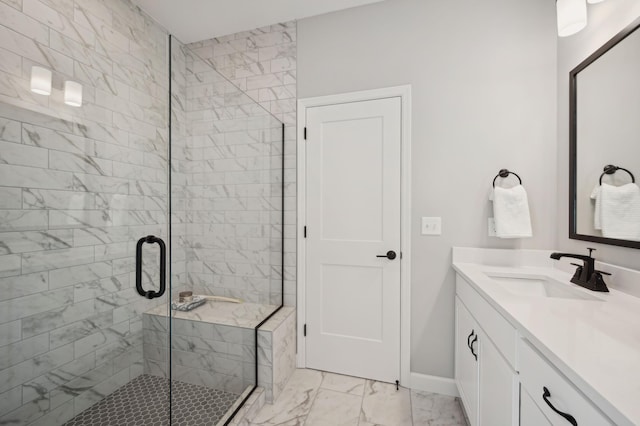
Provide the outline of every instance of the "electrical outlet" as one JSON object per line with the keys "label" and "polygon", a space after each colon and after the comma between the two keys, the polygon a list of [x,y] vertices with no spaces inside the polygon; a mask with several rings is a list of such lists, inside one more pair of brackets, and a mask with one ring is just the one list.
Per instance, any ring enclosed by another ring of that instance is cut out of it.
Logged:
{"label": "electrical outlet", "polygon": [[493,217],[489,217],[491,218],[488,218],[488,236],[495,237],[496,235],[495,219]]}
{"label": "electrical outlet", "polygon": [[422,217],[422,235],[441,235],[442,222],[441,217]]}

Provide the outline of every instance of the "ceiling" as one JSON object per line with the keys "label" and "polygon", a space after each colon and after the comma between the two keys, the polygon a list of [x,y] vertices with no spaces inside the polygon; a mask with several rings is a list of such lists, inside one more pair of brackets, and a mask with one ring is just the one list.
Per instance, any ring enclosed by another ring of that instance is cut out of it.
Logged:
{"label": "ceiling", "polygon": [[318,15],[330,12],[378,2],[383,0],[132,0],[142,9],[156,20],[171,33],[184,43],[189,43],[257,28],[276,23]]}

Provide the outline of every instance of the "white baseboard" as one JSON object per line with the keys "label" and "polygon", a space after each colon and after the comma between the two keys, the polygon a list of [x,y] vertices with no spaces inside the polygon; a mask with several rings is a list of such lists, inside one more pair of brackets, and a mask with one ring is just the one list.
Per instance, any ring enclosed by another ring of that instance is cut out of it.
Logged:
{"label": "white baseboard", "polygon": [[419,391],[423,391],[446,395],[457,397],[459,396],[456,384],[454,379],[428,375],[414,372],[410,372],[410,388]]}

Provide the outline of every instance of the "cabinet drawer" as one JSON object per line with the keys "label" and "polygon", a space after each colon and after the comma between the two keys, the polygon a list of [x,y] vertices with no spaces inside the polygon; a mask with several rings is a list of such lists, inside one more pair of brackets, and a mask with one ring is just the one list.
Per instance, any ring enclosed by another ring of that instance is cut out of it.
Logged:
{"label": "cabinet drawer", "polygon": [[491,339],[500,352],[512,367],[515,369],[515,357],[517,341],[517,333],[515,328],[500,314],[478,293],[477,293],[467,281],[458,274],[456,277],[456,293],[482,328],[487,336]]}
{"label": "cabinet drawer", "polygon": [[[555,412],[551,407],[551,405],[561,412],[573,417],[579,426],[597,426],[614,425],[611,421],[595,406],[570,382],[535,349],[526,340],[520,340],[518,348],[520,371],[520,378],[523,388],[531,397],[540,410],[552,425],[563,426],[568,426],[572,423]],[[545,388],[548,393],[545,400]]]}
{"label": "cabinet drawer", "polygon": [[544,415],[538,406],[534,402],[532,398],[525,389],[521,389],[520,406],[520,426],[553,426]]}

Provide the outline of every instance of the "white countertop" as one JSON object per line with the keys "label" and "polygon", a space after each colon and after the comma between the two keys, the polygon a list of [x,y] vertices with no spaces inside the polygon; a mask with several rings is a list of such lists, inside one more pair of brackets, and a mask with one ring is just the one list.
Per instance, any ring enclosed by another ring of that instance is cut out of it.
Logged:
{"label": "white countertop", "polygon": [[[461,261],[454,256],[453,268],[464,278],[526,338],[555,365],[591,400],[618,425],[640,425],[640,299],[610,288],[611,293],[596,293],[570,283],[571,275],[556,268],[541,266],[545,262],[538,262],[538,266],[493,266]],[[600,299],[600,301],[566,299],[543,297],[537,298],[520,296],[510,292],[486,275],[486,273],[515,273],[538,274],[548,276]]]}

